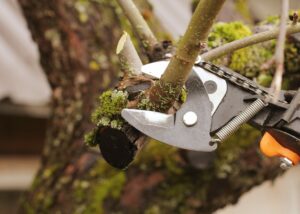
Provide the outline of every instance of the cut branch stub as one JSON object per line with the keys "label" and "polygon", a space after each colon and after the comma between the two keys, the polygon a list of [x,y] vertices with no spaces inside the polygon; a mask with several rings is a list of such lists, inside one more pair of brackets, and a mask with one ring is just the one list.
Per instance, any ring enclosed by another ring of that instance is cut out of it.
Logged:
{"label": "cut branch stub", "polygon": [[121,130],[108,127],[99,127],[96,134],[94,139],[95,143],[99,145],[103,158],[111,165],[119,169],[125,169],[133,160],[140,146],[138,145],[140,134],[137,130],[126,124]]}
{"label": "cut branch stub", "polygon": [[[103,126],[99,126],[96,131],[94,135],[93,141],[93,145],[99,145],[100,150],[103,157],[110,165],[114,167],[119,169],[123,169],[127,168],[134,159],[142,147],[145,141],[144,135],[134,128],[127,123],[123,122],[121,127],[117,128],[111,125]],[[137,105],[136,99],[140,92],[148,88],[153,84],[151,79],[146,78],[144,77],[134,76],[132,77],[123,79],[119,85],[118,90],[124,90],[128,93],[127,102],[127,108],[134,107]]]}
{"label": "cut branch stub", "polygon": [[[151,99],[149,103],[155,106],[154,110],[165,112],[171,107],[178,97],[195,61],[212,25],[214,20],[225,0],[202,0],[199,4],[192,18],[187,31],[181,41],[176,52],[164,74],[154,87],[151,87],[150,91],[146,92],[147,96],[145,100]],[[137,144],[140,134],[130,126],[125,125],[119,130],[107,127],[99,129],[95,139],[99,145],[103,156],[109,164],[118,168],[126,168],[133,159],[138,148]],[[170,43],[163,43],[157,46],[158,42],[145,21],[131,0],[117,0],[132,25],[135,29],[145,49],[153,55],[154,52],[163,53],[165,48],[167,51]],[[125,47],[126,38],[122,38],[117,53]]]}
{"label": "cut branch stub", "polygon": [[121,70],[126,74],[130,75],[128,76],[135,75],[139,75],[141,72],[142,63],[136,50],[131,40],[129,35],[124,30],[124,32],[118,43],[117,47],[116,52],[119,58]]}

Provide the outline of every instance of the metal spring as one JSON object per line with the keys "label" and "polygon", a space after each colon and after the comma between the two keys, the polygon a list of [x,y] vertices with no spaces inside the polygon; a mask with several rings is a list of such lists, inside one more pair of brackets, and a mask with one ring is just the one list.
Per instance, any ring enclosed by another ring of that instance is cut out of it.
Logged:
{"label": "metal spring", "polygon": [[215,134],[218,138],[219,141],[222,141],[229,137],[232,134],[245,123],[247,122],[253,117],[261,110],[267,105],[267,104],[260,99],[257,99],[252,103],[243,111],[228,123],[223,127]]}

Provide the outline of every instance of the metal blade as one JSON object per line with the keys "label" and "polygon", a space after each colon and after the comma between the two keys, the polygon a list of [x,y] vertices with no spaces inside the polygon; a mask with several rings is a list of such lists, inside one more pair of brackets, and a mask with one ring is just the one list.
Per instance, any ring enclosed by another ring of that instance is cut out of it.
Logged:
{"label": "metal blade", "polygon": [[[209,98],[209,99],[213,105],[212,108],[211,115],[213,115],[217,109],[225,95],[226,95],[227,89],[227,84],[225,80],[213,74],[198,66],[194,66],[193,69],[196,73],[203,83]],[[154,77],[159,79],[166,69],[169,63],[169,61],[157,61],[159,62],[150,63],[143,66],[142,67],[142,73],[149,76]]]}
{"label": "metal blade", "polygon": [[[174,115],[170,115],[148,111],[134,110],[124,109],[122,112],[122,117],[131,125],[143,133],[155,139],[173,146],[185,149],[199,151],[212,151],[216,149],[216,144],[212,146],[210,144],[211,139],[210,135],[211,119],[210,115],[212,108],[203,84],[195,72],[193,72],[190,76],[186,84],[188,93],[187,100]],[[183,118],[188,112],[192,112],[196,114],[197,118],[197,122],[191,126],[187,126],[183,121]]]}
{"label": "metal blade", "polygon": [[149,128],[154,127],[160,128],[169,129],[174,127],[174,115],[170,115],[162,113],[151,111],[144,110],[130,109],[123,109],[121,113],[122,117],[131,124],[134,124],[134,126],[139,124]]}
{"label": "metal blade", "polygon": [[211,115],[213,115],[219,106],[227,92],[227,84],[225,80],[213,74],[198,66],[194,66],[193,68],[196,73],[202,81],[206,90],[208,94],[209,100],[212,102],[213,106],[212,110]]}

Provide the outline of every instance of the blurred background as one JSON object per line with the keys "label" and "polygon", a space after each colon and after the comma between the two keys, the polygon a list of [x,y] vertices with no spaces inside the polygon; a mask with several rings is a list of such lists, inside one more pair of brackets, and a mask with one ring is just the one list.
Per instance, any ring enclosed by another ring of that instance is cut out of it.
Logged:
{"label": "blurred background", "polygon": [[[51,95],[51,90],[39,62],[39,56],[37,48],[31,37],[17,0],[1,0],[0,5],[0,213],[14,213],[21,194],[28,189],[39,166],[39,158],[42,151],[47,121],[50,114],[49,104]],[[258,213],[270,213],[275,214],[279,213],[298,214],[300,210],[300,167],[294,167],[273,183],[267,182],[260,186],[255,188],[243,196],[237,205],[227,207],[217,212],[218,214],[233,213],[253,213],[253,209]],[[164,28],[175,38],[179,38],[183,33],[191,16],[191,8],[192,2],[188,0],[150,0],[154,8],[154,13],[161,22]],[[247,0],[252,21],[259,21],[270,15],[279,14],[280,0]],[[228,0],[218,19],[224,21],[241,20],[247,22],[245,18],[235,11],[235,2]],[[300,0],[291,0],[291,8],[300,9]]]}

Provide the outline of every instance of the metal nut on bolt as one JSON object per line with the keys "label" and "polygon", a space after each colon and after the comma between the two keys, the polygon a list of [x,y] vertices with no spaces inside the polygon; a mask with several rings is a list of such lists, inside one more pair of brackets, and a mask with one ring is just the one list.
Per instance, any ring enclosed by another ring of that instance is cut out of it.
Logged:
{"label": "metal nut on bolt", "polygon": [[183,121],[186,126],[192,126],[196,124],[197,122],[197,114],[195,112],[191,111],[187,112],[183,115]]}
{"label": "metal nut on bolt", "polygon": [[293,166],[293,162],[289,159],[285,157],[286,158],[280,158],[281,162],[280,166],[282,168],[280,169],[286,170],[292,167]]}

